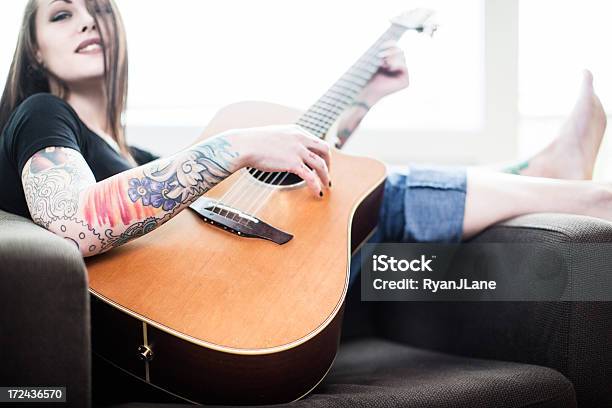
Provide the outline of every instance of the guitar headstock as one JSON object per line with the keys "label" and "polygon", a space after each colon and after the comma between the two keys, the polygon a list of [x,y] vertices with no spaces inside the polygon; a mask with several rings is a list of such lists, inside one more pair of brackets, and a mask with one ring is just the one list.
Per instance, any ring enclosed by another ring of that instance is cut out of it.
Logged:
{"label": "guitar headstock", "polygon": [[418,8],[401,14],[391,20],[392,24],[398,25],[408,30],[412,29],[421,32],[425,32],[432,36],[438,27],[438,24],[434,21],[433,17],[435,13],[433,10],[422,8]]}

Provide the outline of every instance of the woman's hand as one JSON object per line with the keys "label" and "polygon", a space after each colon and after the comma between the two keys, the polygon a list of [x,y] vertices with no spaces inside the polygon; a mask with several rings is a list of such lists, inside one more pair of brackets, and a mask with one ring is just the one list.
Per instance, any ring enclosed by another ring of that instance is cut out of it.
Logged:
{"label": "woman's hand", "polygon": [[403,51],[397,46],[395,41],[390,41],[382,45],[379,57],[383,60],[382,65],[378,71],[364,88],[358,100],[364,101],[367,105],[372,106],[385,96],[408,87],[409,83],[409,79],[408,72]]}
{"label": "woman's hand", "polygon": [[240,158],[239,167],[251,167],[268,172],[290,172],[302,178],[317,197],[323,195],[323,187],[331,185],[329,176],[330,156],[330,148],[328,144],[296,125],[277,125],[261,127],[240,129],[228,131],[224,136],[238,153]]}

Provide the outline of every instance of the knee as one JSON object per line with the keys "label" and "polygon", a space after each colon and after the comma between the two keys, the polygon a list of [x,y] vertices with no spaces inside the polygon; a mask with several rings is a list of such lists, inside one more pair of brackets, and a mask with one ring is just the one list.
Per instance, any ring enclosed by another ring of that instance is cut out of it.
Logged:
{"label": "knee", "polygon": [[608,209],[612,208],[612,183],[607,183],[603,184],[597,183],[589,183],[590,190],[590,194],[587,195],[587,201],[585,204],[586,206],[591,207],[595,204],[596,206]]}

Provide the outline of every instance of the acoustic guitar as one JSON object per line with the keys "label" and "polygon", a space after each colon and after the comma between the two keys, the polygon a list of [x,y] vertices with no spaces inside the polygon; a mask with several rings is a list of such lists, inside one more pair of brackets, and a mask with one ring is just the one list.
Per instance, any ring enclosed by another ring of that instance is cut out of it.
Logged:
{"label": "acoustic guitar", "polygon": [[[252,169],[244,169],[230,176],[165,224],[141,237],[104,254],[87,259],[91,300],[93,349],[95,354],[124,371],[156,387],[190,402],[234,404],[269,404],[293,401],[307,394],[322,380],[333,363],[339,343],[344,300],[348,289],[350,256],[367,240],[376,227],[386,173],[384,164],[370,158],[349,156],[332,147],[331,177],[334,187],[321,199],[313,198],[300,178],[288,173],[267,173]],[[215,116],[200,139],[234,128],[294,122],[318,137],[325,138],[341,113],[348,107],[381,65],[380,48],[386,41],[399,39],[407,29],[434,31],[428,10],[418,9],[396,17],[390,26],[338,81],[305,112],[270,103],[245,102],[227,106]]]}

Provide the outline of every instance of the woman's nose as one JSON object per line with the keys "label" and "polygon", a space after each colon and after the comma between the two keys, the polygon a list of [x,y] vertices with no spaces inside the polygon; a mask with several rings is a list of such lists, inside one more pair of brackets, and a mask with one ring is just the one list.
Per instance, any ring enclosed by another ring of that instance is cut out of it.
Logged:
{"label": "woman's nose", "polygon": [[91,31],[96,29],[95,22],[94,18],[87,12],[83,13],[83,18],[81,22],[81,32]]}
{"label": "woman's nose", "polygon": [[95,30],[96,28],[95,24],[92,19],[92,21],[91,24],[86,24],[82,26],[81,32],[85,32],[89,30]]}

